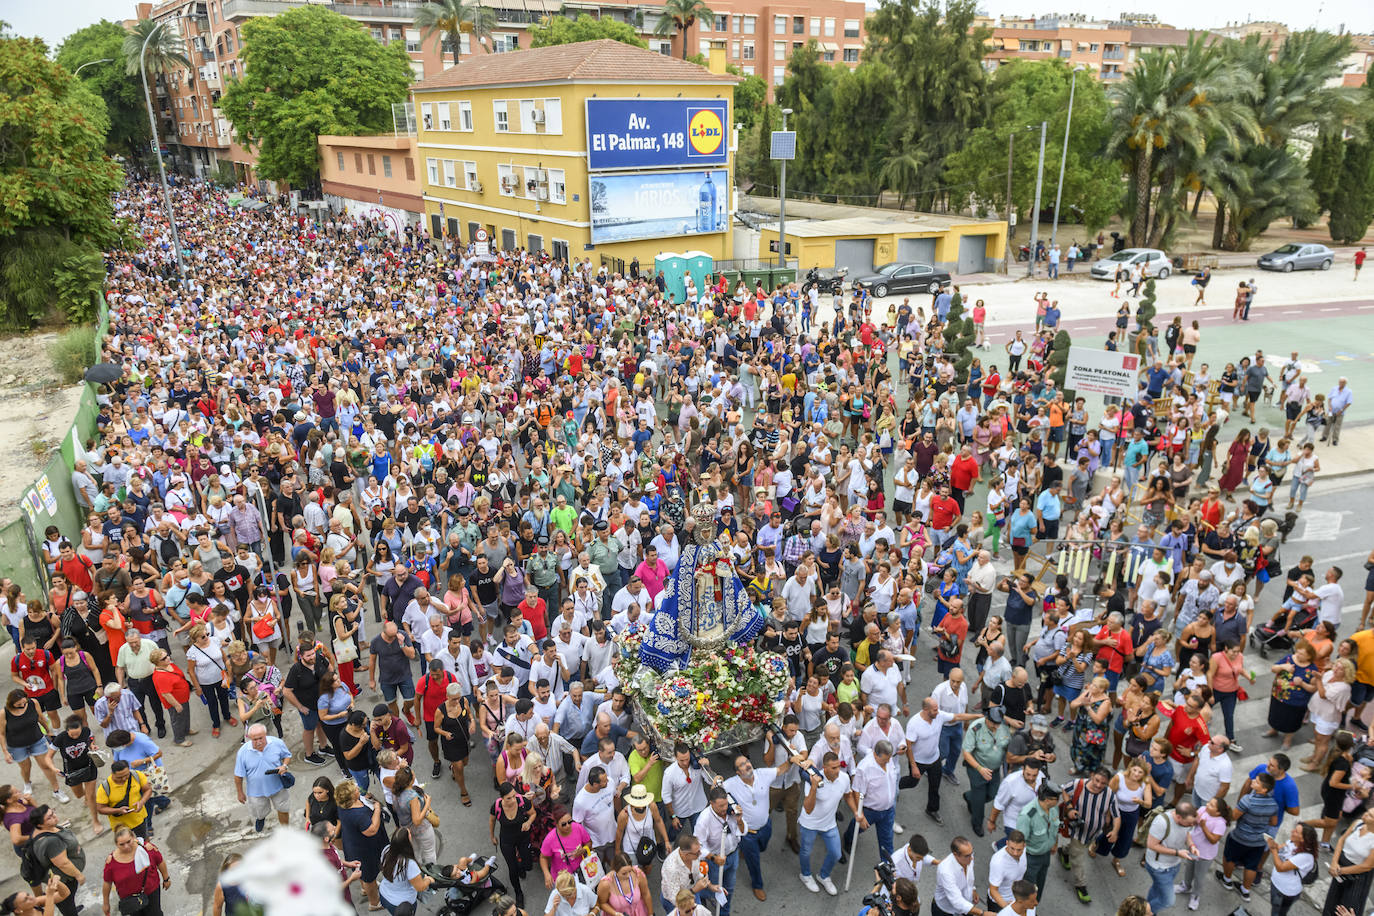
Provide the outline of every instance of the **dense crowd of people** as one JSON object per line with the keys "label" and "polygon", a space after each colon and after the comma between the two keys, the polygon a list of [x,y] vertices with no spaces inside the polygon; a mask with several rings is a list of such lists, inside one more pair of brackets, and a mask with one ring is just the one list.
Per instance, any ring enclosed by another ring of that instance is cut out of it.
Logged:
{"label": "dense crowd of people", "polygon": [[[1137,399],[1098,408],[1057,388],[1050,376],[1059,305],[1039,296],[1035,326],[993,351],[946,352],[949,322],[970,313],[982,342],[985,308],[946,288],[924,303],[819,296],[712,282],[684,304],[666,294],[664,278],[519,251],[484,257],[411,227],[399,238],[364,220],[308,221],[279,205],[240,211],[206,183],[175,189],[187,274],[181,281],[154,188],[133,183],[116,205],[142,232],[143,249],[109,255],[107,359],[123,372],[100,396],[99,432],[71,475],[87,525],[44,535],[50,588],[37,596],[8,585],[0,607],[18,649],[0,726],[5,761],[20,778],[0,788],[0,802],[27,889],[4,899],[8,913],[75,913],[79,885],[100,880],[105,911],[155,916],[173,879],[153,833],[180,748],[218,739],[234,755],[234,791],[255,831],[301,821],[373,911],[410,912],[454,875],[489,881],[473,861],[440,869],[438,799],[456,791],[467,832],[484,822],[512,893],[494,904],[501,916],[530,904],[550,916],[730,913],[742,862],[753,897],[767,900],[766,872],[796,868],[807,891],[837,895],[834,872],[872,827],[881,853],[880,894],[894,914],[1025,914],[1065,888],[1049,878],[1060,861],[1071,898],[1091,903],[1090,858],[1108,859],[1122,880],[1143,846],[1148,891],[1121,904],[1139,914],[1229,891],[1249,900],[1263,879],[1275,913],[1286,913],[1320,865],[1332,876],[1326,907],[1362,912],[1374,868],[1374,825],[1362,711],[1374,688],[1373,580],[1357,626],[1342,625],[1342,569],[1281,558],[1283,540],[1321,470],[1314,439],[1335,443],[1353,395],[1343,378],[1328,394],[1313,394],[1296,353],[1271,375],[1264,354],[1194,370],[1201,329],[1136,327],[1126,300],[1109,344],[1146,353]],[[659,747],[644,731],[610,665],[615,637],[653,614],[704,501],[765,624],[759,646],[784,655],[793,677],[776,730],[703,766],[697,747]],[[1263,764],[1234,774],[1236,708],[1258,677],[1272,675]],[[1321,773],[1321,818],[1302,822],[1293,767]],[[945,843],[896,822],[901,794],[919,801]],[[302,811],[290,792],[303,765],[319,768]],[[1251,426],[1272,401],[1282,409],[1283,434]],[[73,795],[82,800],[94,839],[77,840]],[[1135,871],[1099,896],[1114,901],[1145,880]],[[228,884],[215,890],[216,914],[244,897]],[[1288,751],[1311,727],[1313,746],[1301,761]],[[1263,592],[1283,596],[1273,613],[1258,608]],[[959,792],[968,820],[941,805]]]}

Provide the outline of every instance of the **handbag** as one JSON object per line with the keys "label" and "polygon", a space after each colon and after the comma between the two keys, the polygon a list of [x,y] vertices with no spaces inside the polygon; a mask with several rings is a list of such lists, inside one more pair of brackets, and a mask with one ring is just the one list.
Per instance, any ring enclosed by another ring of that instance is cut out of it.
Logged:
{"label": "handbag", "polygon": [[159,764],[152,764],[142,774],[147,778],[151,791],[156,795],[167,795],[171,792],[170,780],[164,768]]}
{"label": "handbag", "polygon": [[276,629],[274,621],[268,618],[260,618],[255,620],[252,626],[253,635],[260,640],[266,640],[270,639],[274,636]]}
{"label": "handbag", "polygon": [[285,789],[290,789],[294,787],[297,781],[295,775],[289,770],[278,775]]}
{"label": "handbag", "polygon": [[336,660],[340,665],[357,660],[358,655],[358,651],[356,646],[351,639],[342,640],[336,639],[332,641],[332,648]]}

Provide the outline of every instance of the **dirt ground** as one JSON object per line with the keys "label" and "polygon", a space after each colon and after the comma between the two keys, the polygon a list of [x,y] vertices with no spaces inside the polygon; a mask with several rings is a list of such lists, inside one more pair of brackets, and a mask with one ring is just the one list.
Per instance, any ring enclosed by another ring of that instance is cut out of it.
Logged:
{"label": "dirt ground", "polygon": [[19,501],[24,489],[38,477],[63,436],[67,434],[78,407],[83,385],[65,385],[57,377],[48,353],[58,337],[55,330],[12,336],[0,343],[0,523],[5,523],[20,515]]}

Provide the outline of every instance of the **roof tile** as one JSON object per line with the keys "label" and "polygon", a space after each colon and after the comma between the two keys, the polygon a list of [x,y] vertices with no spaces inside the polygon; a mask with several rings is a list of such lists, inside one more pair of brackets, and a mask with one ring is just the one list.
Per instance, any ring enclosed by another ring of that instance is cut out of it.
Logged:
{"label": "roof tile", "polygon": [[420,92],[445,88],[577,80],[660,81],[733,83],[739,80],[734,75],[714,73],[696,64],[610,39],[601,39],[562,45],[472,57],[412,86],[412,90]]}

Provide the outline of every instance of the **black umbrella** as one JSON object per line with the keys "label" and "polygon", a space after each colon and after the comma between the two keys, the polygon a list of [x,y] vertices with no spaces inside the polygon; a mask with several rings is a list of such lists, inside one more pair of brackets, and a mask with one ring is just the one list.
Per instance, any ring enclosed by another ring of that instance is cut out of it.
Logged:
{"label": "black umbrella", "polygon": [[123,371],[121,365],[106,362],[93,365],[84,372],[84,380],[93,384],[110,384],[122,377]]}

